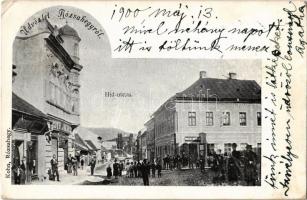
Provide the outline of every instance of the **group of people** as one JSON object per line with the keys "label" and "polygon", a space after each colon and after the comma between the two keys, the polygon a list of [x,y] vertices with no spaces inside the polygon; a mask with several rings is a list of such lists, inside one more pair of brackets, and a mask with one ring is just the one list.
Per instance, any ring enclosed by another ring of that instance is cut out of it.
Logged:
{"label": "group of people", "polygon": [[217,150],[217,154],[214,150],[212,156],[209,161],[208,159],[208,164],[213,172],[214,173],[213,178],[213,183],[219,185],[226,181],[226,178],[230,184],[234,185],[238,185],[240,181],[245,181],[247,186],[255,186],[260,178],[259,174],[260,166],[260,157],[257,156],[255,152],[252,151],[252,145],[246,145],[246,150],[241,152],[237,150],[237,144],[233,142],[232,147],[232,152],[228,155],[221,154],[221,150]]}
{"label": "group of people", "polygon": [[143,183],[145,186],[149,185],[149,180],[150,174],[153,178],[156,177],[156,171],[157,173],[158,178],[161,177],[161,172],[162,168],[161,163],[160,161],[156,162],[147,162],[147,159],[145,159],[141,162],[140,161],[136,162],[133,162],[127,163],[127,177],[134,178],[138,178],[142,177],[143,181]]}
{"label": "group of people", "polygon": [[106,169],[107,171],[107,176],[109,179],[113,176],[114,176],[116,180],[119,176],[122,176],[122,173],[124,169],[124,165],[122,161],[121,162],[117,162],[117,160],[116,158],[113,164],[113,172],[112,174],[112,169],[110,163]]}
{"label": "group of people", "polygon": [[78,163],[79,163],[76,157],[72,157],[72,155],[70,154],[67,159],[67,173],[69,173],[69,174],[73,172],[73,176],[78,176]]}
{"label": "group of people", "polygon": [[[153,178],[156,177],[156,173],[157,175],[157,177],[161,177],[162,166],[160,161],[154,162],[156,161],[149,162],[148,163],[146,159],[141,162],[140,161],[127,163],[127,177],[131,178],[135,178],[142,177],[145,172],[149,176],[151,175]],[[143,166],[146,165],[145,167]]]}
{"label": "group of people", "polygon": [[13,167],[12,168],[14,184],[25,184],[26,180],[26,171],[25,158],[23,159],[20,160],[22,161],[17,160],[17,161],[13,163]]}
{"label": "group of people", "polygon": [[[186,154],[170,156],[166,154],[163,160],[163,168],[167,170],[182,169],[184,166],[190,169],[199,168],[202,173],[208,172],[213,175],[212,180],[213,184],[220,185],[228,181],[229,184],[234,185],[238,185],[241,180],[241,184],[244,182],[249,186],[257,185],[257,182],[260,182],[260,164],[261,158],[255,154],[252,150],[252,145],[246,145],[246,150],[242,151],[237,151],[237,143],[232,143],[232,152],[222,154],[219,148],[216,153],[214,150],[211,152],[207,152],[210,154],[206,157],[200,157],[198,158],[194,155],[184,155]],[[205,169],[207,165],[207,171]]]}
{"label": "group of people", "polygon": [[106,169],[107,173],[107,177],[109,180],[113,176],[117,179],[119,178],[118,177],[123,175],[123,171],[126,171],[126,177],[131,178],[142,178],[143,180],[144,185],[149,185],[149,177],[152,176],[153,178],[157,176],[157,177],[161,177],[162,166],[160,161],[154,162],[149,162],[145,159],[142,161],[127,162],[126,165],[123,161],[119,162],[115,159],[112,168],[110,163]]}
{"label": "group of people", "polygon": [[[83,157],[80,160],[70,154],[67,159],[66,165],[65,168],[66,169],[68,174],[74,173],[73,174],[73,176],[78,176],[78,168],[82,167],[81,168],[82,171],[84,168],[85,161]],[[55,154],[54,154],[51,160],[50,159],[51,169],[48,170],[49,180],[51,180],[56,181],[54,180],[60,181],[59,174],[58,165],[58,161]],[[94,171],[96,164],[96,156],[94,155],[90,157],[89,164],[91,171],[91,175],[94,175]]]}
{"label": "group of people", "polygon": [[170,170],[176,169],[180,169],[187,166],[192,169],[195,167],[197,168],[201,166],[200,165],[201,160],[196,158],[197,157],[191,154],[189,155],[181,154],[183,155],[177,155],[171,156],[167,154],[163,159],[163,169]]}

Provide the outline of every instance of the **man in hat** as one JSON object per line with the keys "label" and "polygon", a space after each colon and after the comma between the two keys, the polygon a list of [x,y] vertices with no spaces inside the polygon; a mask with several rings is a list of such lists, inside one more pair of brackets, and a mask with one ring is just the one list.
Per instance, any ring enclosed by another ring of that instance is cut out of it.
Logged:
{"label": "man in hat", "polygon": [[232,144],[232,149],[233,149],[230,155],[228,162],[228,180],[231,184],[236,185],[238,184],[238,182],[240,174],[240,166],[241,160],[240,162],[241,157],[241,153],[240,152],[236,150],[237,144],[235,143]]}
{"label": "man in hat", "polygon": [[147,161],[148,160],[144,159],[142,164],[141,167],[141,171],[144,185],[147,186],[145,185],[149,185],[149,179],[150,167],[147,163]]}
{"label": "man in hat", "polygon": [[54,173],[57,178],[57,181],[60,181],[59,178],[58,166],[58,162],[56,158],[56,156],[57,155],[53,154],[53,157],[50,162],[51,162],[51,170],[54,177]]}
{"label": "man in hat", "polygon": [[117,161],[117,159],[115,159],[113,166],[113,174],[115,177],[115,179],[118,179],[120,167],[120,165]]}
{"label": "man in hat", "polygon": [[245,160],[244,164],[245,180],[248,186],[255,186],[256,184],[257,171],[256,170],[256,164],[257,158],[256,154],[252,151],[252,147],[251,145],[247,145],[246,148]]}
{"label": "man in hat", "polygon": [[94,175],[94,171],[96,163],[96,159],[95,155],[93,155],[90,161],[90,165],[91,173],[92,177]]}

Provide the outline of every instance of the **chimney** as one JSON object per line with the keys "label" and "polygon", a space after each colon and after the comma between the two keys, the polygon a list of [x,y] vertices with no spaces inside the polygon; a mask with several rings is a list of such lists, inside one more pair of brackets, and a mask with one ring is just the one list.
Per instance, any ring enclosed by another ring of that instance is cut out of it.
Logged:
{"label": "chimney", "polygon": [[229,72],[229,79],[236,79],[237,74],[233,72]]}
{"label": "chimney", "polygon": [[206,71],[200,71],[200,79],[208,77],[206,75]]}

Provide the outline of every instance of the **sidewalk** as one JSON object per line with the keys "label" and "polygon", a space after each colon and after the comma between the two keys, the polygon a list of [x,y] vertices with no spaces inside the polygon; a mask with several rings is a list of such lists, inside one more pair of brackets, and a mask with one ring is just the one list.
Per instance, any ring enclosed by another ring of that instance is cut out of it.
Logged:
{"label": "sidewalk", "polygon": [[[69,174],[66,171],[60,172],[59,171],[60,181],[49,181],[51,180],[40,181],[36,180],[31,183],[33,185],[74,185],[79,184],[85,181],[95,182],[99,182],[104,180],[103,178],[96,176],[91,176],[90,173],[90,166],[85,166],[83,170],[82,171],[80,167],[78,170],[78,176],[73,176],[73,173]],[[101,163],[95,166],[95,175],[101,175],[102,173],[101,169],[102,169],[105,164],[101,164]]]}

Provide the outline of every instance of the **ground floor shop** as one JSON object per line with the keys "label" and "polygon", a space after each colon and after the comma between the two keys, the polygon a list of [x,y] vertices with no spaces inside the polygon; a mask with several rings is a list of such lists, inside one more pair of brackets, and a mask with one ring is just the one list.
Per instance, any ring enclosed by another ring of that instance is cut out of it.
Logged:
{"label": "ground floor shop", "polygon": [[155,158],[163,160],[166,156],[170,156],[179,155],[185,157],[190,160],[194,160],[194,161],[203,157],[211,156],[215,152],[219,152],[225,155],[229,155],[232,150],[232,144],[236,142],[238,151],[245,151],[247,145],[251,145],[254,152],[260,155],[261,149],[261,133],[235,132],[214,132],[210,133],[178,133],[173,137],[168,137],[166,136],[157,140],[155,145]]}

